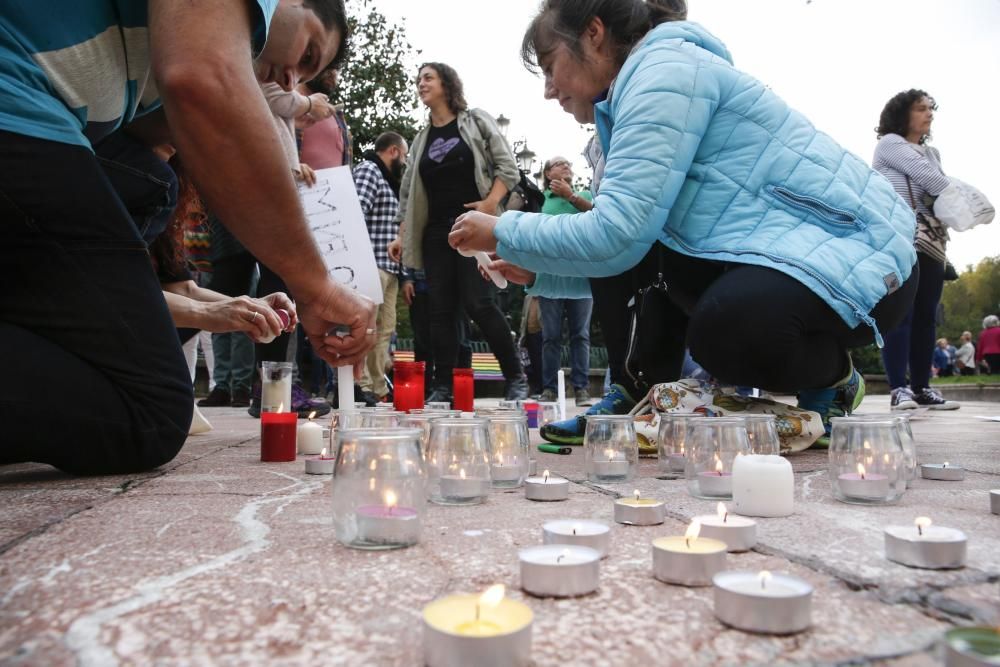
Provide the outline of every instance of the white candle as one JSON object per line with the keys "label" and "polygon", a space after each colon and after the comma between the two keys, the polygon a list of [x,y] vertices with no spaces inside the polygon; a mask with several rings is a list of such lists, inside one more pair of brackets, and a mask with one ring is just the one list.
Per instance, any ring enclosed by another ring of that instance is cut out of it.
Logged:
{"label": "white candle", "polygon": [[724,503],[719,502],[716,515],[701,515],[693,519],[701,525],[700,536],[716,539],[726,543],[728,552],[737,552],[748,551],[756,544],[757,534],[757,523],[751,519],[729,513]]}
{"label": "white candle", "polygon": [[324,449],[322,433],[323,429],[318,423],[314,422],[315,412],[310,414],[308,421],[303,422],[298,425],[296,435],[299,453],[307,455],[315,455],[320,453]]}
{"label": "white candle", "polygon": [[590,461],[595,475],[602,478],[627,478],[629,473],[629,463],[624,454],[624,453],[611,449],[604,450],[604,458]]}
{"label": "white candle", "polygon": [[921,470],[921,476],[926,479],[945,481],[961,481],[965,479],[965,471],[963,467],[951,465],[947,462],[940,464],[924,464],[920,466]]}
{"label": "white candle", "polygon": [[705,471],[698,473],[697,478],[699,491],[702,496],[726,498],[731,497],[732,493],[732,474],[720,471]]}
{"label": "white candle", "polygon": [[504,597],[504,586],[497,585],[489,588],[481,596],[469,595],[453,595],[436,600],[426,606],[423,611],[424,629],[424,664],[430,667],[525,667],[531,663],[531,633],[533,614],[527,605]]}
{"label": "white candle", "polygon": [[493,464],[491,467],[491,477],[492,481],[506,487],[515,486],[520,482],[524,472],[524,467],[520,464]]}
{"label": "white candle", "polygon": [[560,501],[568,499],[569,483],[565,478],[551,477],[548,470],[545,470],[542,476],[528,477],[525,481],[525,497],[530,500],[541,501]]}
{"label": "white candle", "polygon": [[394,492],[390,490],[385,492],[385,505],[359,506],[356,511],[358,530],[358,541],[374,545],[405,546],[416,544],[419,540],[421,525],[417,509],[397,506],[397,498]]}
{"label": "white candle", "polygon": [[1000,515],[1000,489],[995,490],[990,490],[990,497],[991,513]]}
{"label": "white candle", "polygon": [[713,576],[725,568],[727,553],[727,544],[718,540],[709,538],[699,537],[700,525],[695,520],[688,528],[684,536],[661,537],[652,542],[653,559],[653,573],[655,578],[663,582],[688,586],[705,586],[711,584]]}
{"label": "white candle", "polygon": [[967,545],[967,537],[962,531],[933,525],[928,517],[918,517],[914,522],[914,526],[889,526],[884,529],[886,557],[890,560],[912,567],[928,569],[950,569],[964,567],[966,561]]}
{"label": "white candle", "polygon": [[565,373],[561,368],[557,373],[557,394],[560,416],[561,421],[566,419],[566,401],[565,378]]}
{"label": "white candle", "polygon": [[682,473],[685,471],[687,460],[685,455],[680,453],[668,454],[668,467],[671,472]]}
{"label": "white candle", "polygon": [[543,544],[567,544],[591,547],[599,552],[602,558],[608,555],[610,530],[609,526],[600,522],[585,520],[556,520],[543,523]]}
{"label": "white candle", "polygon": [[526,548],[519,552],[521,586],[527,592],[536,596],[567,597],[585,595],[598,589],[601,553],[591,547],[553,544]]}
{"label": "white candle", "polygon": [[290,410],[292,378],[290,372],[275,380],[271,379],[262,382],[261,409],[262,412],[280,412],[286,410]]}
{"label": "white candle", "polygon": [[467,476],[463,468],[458,475],[445,475],[440,478],[441,495],[446,499],[459,500],[467,500],[489,495],[491,483],[489,479],[478,477]]}
{"label": "white candle", "polygon": [[783,517],[793,514],[794,484],[794,476],[791,464],[781,456],[771,455],[740,455],[733,460],[732,483],[733,509],[735,513],[746,516],[771,517]]}
{"label": "white candle", "polygon": [[641,498],[639,490],[635,490],[632,497],[615,500],[614,509],[615,521],[623,524],[644,526],[664,523],[665,511],[664,503],[653,499]]}
{"label": "white candle", "polygon": [[338,388],[338,407],[343,411],[354,410],[354,389],[353,368],[350,366],[341,366],[337,368]]}
{"label": "white candle", "polygon": [[884,475],[866,472],[864,465],[858,464],[858,472],[838,475],[839,488],[844,495],[852,498],[867,499],[885,499],[889,492],[889,482],[888,477]]}
{"label": "white candle", "polygon": [[319,456],[305,459],[305,472],[308,474],[317,474],[332,475],[334,472],[336,457],[327,457],[327,449],[323,447]]}
{"label": "white candle", "polygon": [[811,624],[811,599],[813,588],[808,582],[788,575],[764,572],[728,571],[714,575],[714,611],[719,620],[728,625],[746,631],[771,634],[791,634],[807,629]]}

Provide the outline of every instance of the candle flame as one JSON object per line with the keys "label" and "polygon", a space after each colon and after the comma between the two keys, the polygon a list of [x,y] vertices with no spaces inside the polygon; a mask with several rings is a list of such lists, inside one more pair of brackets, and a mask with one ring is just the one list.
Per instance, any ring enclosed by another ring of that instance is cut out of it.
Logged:
{"label": "candle flame", "polygon": [[490,608],[496,607],[503,599],[505,595],[505,586],[502,584],[497,584],[487,588],[479,598],[478,605]]}
{"label": "candle flame", "polygon": [[308,420],[311,421],[313,420],[316,415],[316,411],[312,411],[309,415]]}
{"label": "candle flame", "polygon": [[615,460],[615,450],[611,448],[605,450],[606,460],[611,461]]}
{"label": "candle flame", "polygon": [[279,413],[284,412],[284,405],[282,401],[279,405],[277,412]]}
{"label": "candle flame", "polygon": [[461,479],[466,479],[466,474],[464,468],[459,470],[459,475]]}
{"label": "candle flame", "polygon": [[890,462],[890,456],[887,452],[885,455],[884,453],[884,463],[889,464]]}
{"label": "candle flame", "polygon": [[377,460],[373,458],[370,464],[370,469],[371,471],[375,471],[377,466]]}
{"label": "candle flame", "polygon": [[722,476],[723,469],[723,465],[721,460],[716,455],[716,463],[715,470],[719,476]]}
{"label": "candle flame", "polygon": [[376,480],[373,476],[371,479],[370,477],[369,487],[370,491],[374,491],[375,489]]}
{"label": "candle flame", "polygon": [[720,519],[725,523],[728,517],[728,510],[723,502],[719,502],[717,505],[717,514]]}
{"label": "candle flame", "polygon": [[919,535],[923,536],[923,529],[928,527],[932,525],[932,520],[928,517],[922,516],[916,518],[914,522],[917,527]]}
{"label": "candle flame", "polygon": [[767,582],[771,580],[773,575],[768,571],[761,571],[758,576],[761,585],[761,589],[765,589]]}
{"label": "candle flame", "polygon": [[857,466],[857,470],[858,474],[862,480],[864,480],[866,471],[864,465],[860,463]]}
{"label": "candle flame", "polygon": [[871,449],[871,445],[870,444],[867,440],[863,442],[863,448],[866,449]]}
{"label": "candle flame", "polygon": [[387,490],[384,495],[384,500],[386,505],[391,509],[395,507],[397,503],[397,495],[391,490]]}
{"label": "candle flame", "polygon": [[693,520],[685,532],[685,539],[687,547],[690,548],[690,544],[692,540],[697,540],[700,533],[701,524],[700,521]]}
{"label": "candle flame", "polygon": [[640,491],[636,488],[633,493],[634,493],[634,498],[637,503],[640,499]]}
{"label": "candle flame", "polygon": [[327,448],[323,448],[320,455],[320,458],[328,458],[327,455],[328,450]]}
{"label": "candle flame", "polygon": [[544,481],[542,482],[547,483],[548,479],[549,479],[550,473],[548,469],[545,469],[542,476]]}

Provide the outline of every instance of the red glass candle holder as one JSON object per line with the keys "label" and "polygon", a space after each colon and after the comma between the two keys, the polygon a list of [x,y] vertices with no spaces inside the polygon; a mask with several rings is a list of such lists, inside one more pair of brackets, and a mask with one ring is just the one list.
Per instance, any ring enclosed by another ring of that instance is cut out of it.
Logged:
{"label": "red glass candle holder", "polygon": [[261,412],[261,462],[287,462],[296,460],[296,433],[298,416],[296,412]]}
{"label": "red glass candle holder", "polygon": [[408,412],[413,409],[422,409],[424,405],[424,385],[425,362],[410,362],[398,361],[393,363],[394,373],[394,406],[397,411]]}
{"label": "red glass candle holder", "polygon": [[474,411],[474,382],[473,369],[469,368],[455,368],[453,371],[453,405],[454,409],[466,412],[470,412]]}

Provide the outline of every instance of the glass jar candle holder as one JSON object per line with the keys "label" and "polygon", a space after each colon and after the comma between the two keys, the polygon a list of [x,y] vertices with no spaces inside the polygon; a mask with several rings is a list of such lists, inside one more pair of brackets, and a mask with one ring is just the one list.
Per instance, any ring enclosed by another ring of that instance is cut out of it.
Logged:
{"label": "glass jar candle holder", "polygon": [[890,420],[894,422],[899,435],[904,454],[904,479],[908,486],[917,476],[917,465],[915,443],[910,422],[910,414],[884,413],[880,414],[852,415],[856,418],[877,421]]}
{"label": "glass jar candle holder", "polygon": [[515,413],[495,414],[488,418],[489,426],[490,458],[492,487],[497,488],[517,488],[521,486],[528,473],[529,447],[528,417],[519,411]]}
{"label": "glass jar candle holder", "polygon": [[419,447],[420,430],[392,428],[388,429],[362,429],[337,431],[338,450],[334,472],[333,495],[333,523],[337,540],[347,546],[360,549],[381,550],[410,546],[419,542],[426,505],[427,472]]}
{"label": "glass jar candle holder", "polygon": [[661,413],[659,423],[657,440],[658,450],[658,468],[662,473],[684,474],[687,459],[690,449],[690,444],[688,440],[688,433],[691,420],[705,418],[702,413],[687,412]]}
{"label": "glass jar candle holder", "polygon": [[[425,402],[424,408],[428,410],[445,410],[447,411],[452,409],[450,402],[446,401],[435,401],[433,402]],[[461,412],[460,410],[457,412]]]}
{"label": "glass jar candle holder", "polygon": [[425,454],[428,472],[428,489],[429,499],[436,504],[449,505],[467,505],[483,503],[491,492],[489,431],[487,419],[477,418],[448,418],[444,417],[432,420],[428,445]]}
{"label": "glass jar candle holder", "polygon": [[586,426],[584,438],[585,460],[585,470],[590,481],[604,483],[624,482],[632,479],[638,464],[638,442],[632,415],[586,415]]}
{"label": "glass jar candle holder", "polygon": [[382,409],[380,410],[376,409],[366,414],[364,420],[364,428],[369,428],[373,429],[398,427],[400,423],[400,418],[406,415],[404,412]]}
{"label": "glass jar candle holder", "polygon": [[834,498],[846,503],[872,505],[896,503],[905,490],[906,461],[897,421],[891,417],[880,419],[865,417],[836,417],[831,419],[832,426],[829,451],[829,475]]}
{"label": "glass jar candle holder", "polygon": [[717,417],[690,421],[688,435],[690,445],[685,470],[689,493],[695,497],[712,500],[732,499],[732,466],[736,456],[749,454],[749,440],[747,435],[746,422],[743,417]]}
{"label": "glass jar candle holder", "polygon": [[761,455],[780,455],[780,442],[777,430],[775,415],[770,414],[747,414],[742,416],[745,421],[750,451],[750,454]]}
{"label": "glass jar candle holder", "polygon": [[331,456],[335,457],[338,450],[338,444],[337,435],[339,431],[358,429],[363,428],[366,414],[372,410],[369,408],[357,408],[345,410],[337,409],[331,411],[329,426],[329,449]]}
{"label": "glass jar candle holder", "polygon": [[403,428],[415,428],[421,430],[421,451],[426,453],[429,440],[432,420],[440,417],[433,413],[421,413],[419,414],[410,414],[399,417],[399,426]]}
{"label": "glass jar candle holder", "polygon": [[559,407],[557,402],[539,402],[539,426],[540,428],[554,422],[559,421]]}

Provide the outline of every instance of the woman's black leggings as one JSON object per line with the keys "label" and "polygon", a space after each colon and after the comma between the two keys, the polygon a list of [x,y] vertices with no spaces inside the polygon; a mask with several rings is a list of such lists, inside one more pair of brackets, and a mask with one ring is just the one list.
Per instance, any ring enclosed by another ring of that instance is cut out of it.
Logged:
{"label": "woman's black leggings", "polygon": [[[636,386],[624,369],[630,322],[628,304],[636,288],[653,284],[661,263],[671,302],[657,316],[661,333],[657,349],[659,357],[646,363],[648,384],[679,379],[686,345],[696,361],[722,383],[786,392],[829,387],[845,377],[849,369],[847,349],[873,343],[874,330],[862,324],[852,330],[824,300],[797,280],[774,269],[738,264],[729,264],[685,256],[657,243],[638,265],[618,276],[591,280],[595,316],[600,324],[606,341],[612,382],[622,385],[636,399],[647,390]],[[909,278],[899,289],[883,298],[871,313],[883,333],[896,327],[911,306],[919,278],[917,265]]]}

